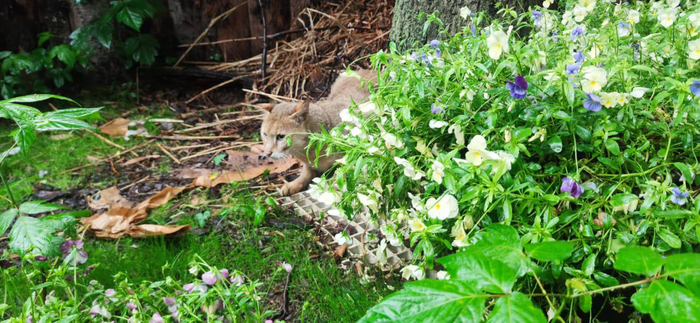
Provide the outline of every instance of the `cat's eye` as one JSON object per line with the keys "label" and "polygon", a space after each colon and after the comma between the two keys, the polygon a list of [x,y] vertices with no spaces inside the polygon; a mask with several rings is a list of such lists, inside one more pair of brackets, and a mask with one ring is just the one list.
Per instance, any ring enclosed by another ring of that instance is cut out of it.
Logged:
{"label": "cat's eye", "polygon": [[265,139],[266,138],[268,137],[266,133],[262,133],[262,135]]}
{"label": "cat's eye", "polygon": [[278,134],[276,138],[278,139],[276,140],[284,140],[285,136],[284,134]]}

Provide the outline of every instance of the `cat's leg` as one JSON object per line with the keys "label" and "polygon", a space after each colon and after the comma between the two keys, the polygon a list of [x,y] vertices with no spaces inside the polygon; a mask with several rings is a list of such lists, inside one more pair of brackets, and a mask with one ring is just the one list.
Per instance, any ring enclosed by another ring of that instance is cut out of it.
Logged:
{"label": "cat's leg", "polygon": [[299,192],[308,186],[312,179],[315,177],[316,173],[312,167],[308,163],[303,163],[303,167],[300,176],[296,179],[294,181],[284,184],[282,188],[282,195],[285,196],[292,195]]}

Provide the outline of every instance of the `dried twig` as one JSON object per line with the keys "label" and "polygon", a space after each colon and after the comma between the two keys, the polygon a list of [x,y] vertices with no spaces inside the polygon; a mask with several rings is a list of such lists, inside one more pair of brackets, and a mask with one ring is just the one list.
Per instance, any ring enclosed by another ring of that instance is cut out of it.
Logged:
{"label": "dried twig", "polygon": [[261,73],[261,84],[263,85],[265,84],[266,72],[267,47],[267,25],[266,21],[264,8],[262,0],[257,0],[259,6],[262,26],[263,26],[263,40],[262,38],[263,46],[262,50]]}
{"label": "dried twig", "polygon": [[179,159],[176,157],[164,147],[159,143],[157,143],[157,145],[161,151],[162,151],[170,158],[178,164],[180,164],[181,163]]}
{"label": "dried twig", "polygon": [[250,120],[255,119],[262,119],[263,113],[258,115],[250,116],[246,116],[235,119],[229,119],[210,123],[186,129],[176,131],[176,133],[186,133],[200,130],[225,124]]}

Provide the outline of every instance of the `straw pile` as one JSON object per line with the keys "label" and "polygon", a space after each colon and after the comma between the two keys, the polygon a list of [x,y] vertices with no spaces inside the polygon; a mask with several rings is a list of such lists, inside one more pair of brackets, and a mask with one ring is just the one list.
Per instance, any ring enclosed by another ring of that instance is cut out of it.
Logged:
{"label": "straw pile", "polygon": [[255,86],[257,90],[270,94],[274,97],[284,97],[301,99],[318,98],[324,95],[337,75],[350,65],[354,68],[369,67],[368,56],[385,47],[389,38],[394,0],[346,0],[339,3],[324,3],[318,8],[306,8],[300,14],[297,20],[297,28],[290,30],[290,34],[300,32],[299,36],[291,41],[279,40],[268,40],[267,64],[265,81],[260,78],[261,65],[263,60],[262,54],[243,60],[207,66],[203,68],[218,72],[228,72],[243,76],[251,76],[256,79]]}

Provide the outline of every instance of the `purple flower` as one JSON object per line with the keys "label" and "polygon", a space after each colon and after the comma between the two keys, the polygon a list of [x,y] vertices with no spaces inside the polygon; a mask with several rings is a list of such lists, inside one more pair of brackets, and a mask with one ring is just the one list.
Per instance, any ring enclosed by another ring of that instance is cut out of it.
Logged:
{"label": "purple flower", "polygon": [[584,54],[579,50],[577,50],[574,54],[574,58],[577,63],[581,63],[585,58]]}
{"label": "purple flower", "polygon": [[114,289],[107,289],[105,292],[105,294],[107,297],[111,297],[115,296],[116,293]]}
{"label": "purple flower", "polygon": [[689,88],[691,92],[692,93],[697,96],[700,96],[700,80],[692,80],[693,83]]}
{"label": "purple flower", "polygon": [[203,274],[202,277],[203,282],[208,285],[213,285],[217,282],[217,278],[215,274],[212,272],[210,271]]}
{"label": "purple flower", "polygon": [[130,302],[126,304],[127,308],[131,311],[133,312],[134,311],[138,308],[137,307],[134,303]]}
{"label": "purple flower", "polygon": [[83,249],[84,243],[80,240],[66,240],[60,245],[60,249],[66,259],[66,263],[70,263],[74,266],[76,265],[85,263],[88,259],[88,255]]}
{"label": "purple flower", "polygon": [[156,312],[152,317],[150,320],[150,323],[163,323],[165,322],[161,315],[160,314]]}
{"label": "purple flower", "polygon": [[527,93],[528,84],[524,77],[520,76],[516,76],[513,82],[507,80],[506,89],[510,91],[510,96],[516,99],[524,99]]}
{"label": "purple flower", "polygon": [[221,269],[220,272],[224,280],[228,278],[229,274],[229,271],[226,269]]}
{"label": "purple flower", "polygon": [[434,114],[438,114],[442,112],[443,110],[434,103],[432,104],[431,105],[431,113]]}
{"label": "purple flower", "polygon": [[567,64],[566,67],[566,74],[572,78],[573,78],[575,74],[577,74],[581,66],[581,63],[576,63],[572,64]]}
{"label": "purple flower", "polygon": [[293,266],[291,264],[284,262],[277,261],[278,265],[282,266],[285,270],[287,273],[291,273],[293,269]]}
{"label": "purple flower", "polygon": [[33,318],[31,315],[27,317],[26,322],[27,323],[33,323]]}
{"label": "purple flower", "polygon": [[429,43],[429,47],[433,49],[437,49],[439,47],[440,43],[440,41],[436,39],[434,39]]}
{"label": "purple flower", "polygon": [[570,40],[574,40],[579,36],[584,34],[585,32],[585,30],[581,25],[577,26],[572,30]]}
{"label": "purple flower", "polygon": [[602,106],[600,97],[592,93],[588,93],[587,95],[588,99],[583,103],[584,108],[588,110],[593,112],[597,112],[601,110]]}
{"label": "purple flower", "polygon": [[630,25],[624,22],[619,22],[618,27],[618,34],[621,36],[625,36],[629,35],[630,31]]}
{"label": "purple flower", "polygon": [[162,299],[164,303],[168,308],[169,312],[175,317],[178,309],[178,306],[175,299],[170,297],[166,297]]}
{"label": "purple flower", "polygon": [[244,283],[244,279],[241,275],[235,274],[237,275],[231,276],[230,281],[233,284],[237,286],[239,286],[243,284]]}
{"label": "purple flower", "polygon": [[540,11],[534,10],[530,12],[533,18],[535,27],[536,26],[539,26],[541,22],[542,17],[542,13]]}
{"label": "purple flower", "polygon": [[47,257],[42,255],[38,255],[33,258],[37,261],[46,261],[47,259]]}
{"label": "purple flower", "polygon": [[559,32],[557,31],[559,30],[554,30],[552,33],[551,39],[555,42],[558,42],[558,37],[557,37]]}
{"label": "purple flower", "polygon": [[98,304],[96,304],[90,309],[89,313],[93,318],[97,315],[99,315],[105,318],[111,318],[111,315],[108,310],[104,307]]}
{"label": "purple flower", "polygon": [[200,283],[189,283],[191,284],[187,284],[183,285],[183,290],[190,293],[194,291],[194,290],[198,290],[203,293],[208,291],[208,287],[204,284]]}
{"label": "purple flower", "polygon": [[570,177],[566,177],[562,180],[562,184],[559,191],[564,192],[569,192],[572,197],[577,198],[581,196],[584,191],[584,187],[577,183]]}
{"label": "purple flower", "polygon": [[473,24],[470,25],[470,30],[473,37],[477,36],[476,35],[476,26]]}
{"label": "purple flower", "polygon": [[681,190],[677,187],[673,187],[672,190],[671,202],[678,205],[684,205],[690,193],[686,192],[681,192]]}
{"label": "purple flower", "polygon": [[421,59],[423,63],[430,65],[430,61],[426,55],[425,53],[421,53],[420,55],[420,59]]}

